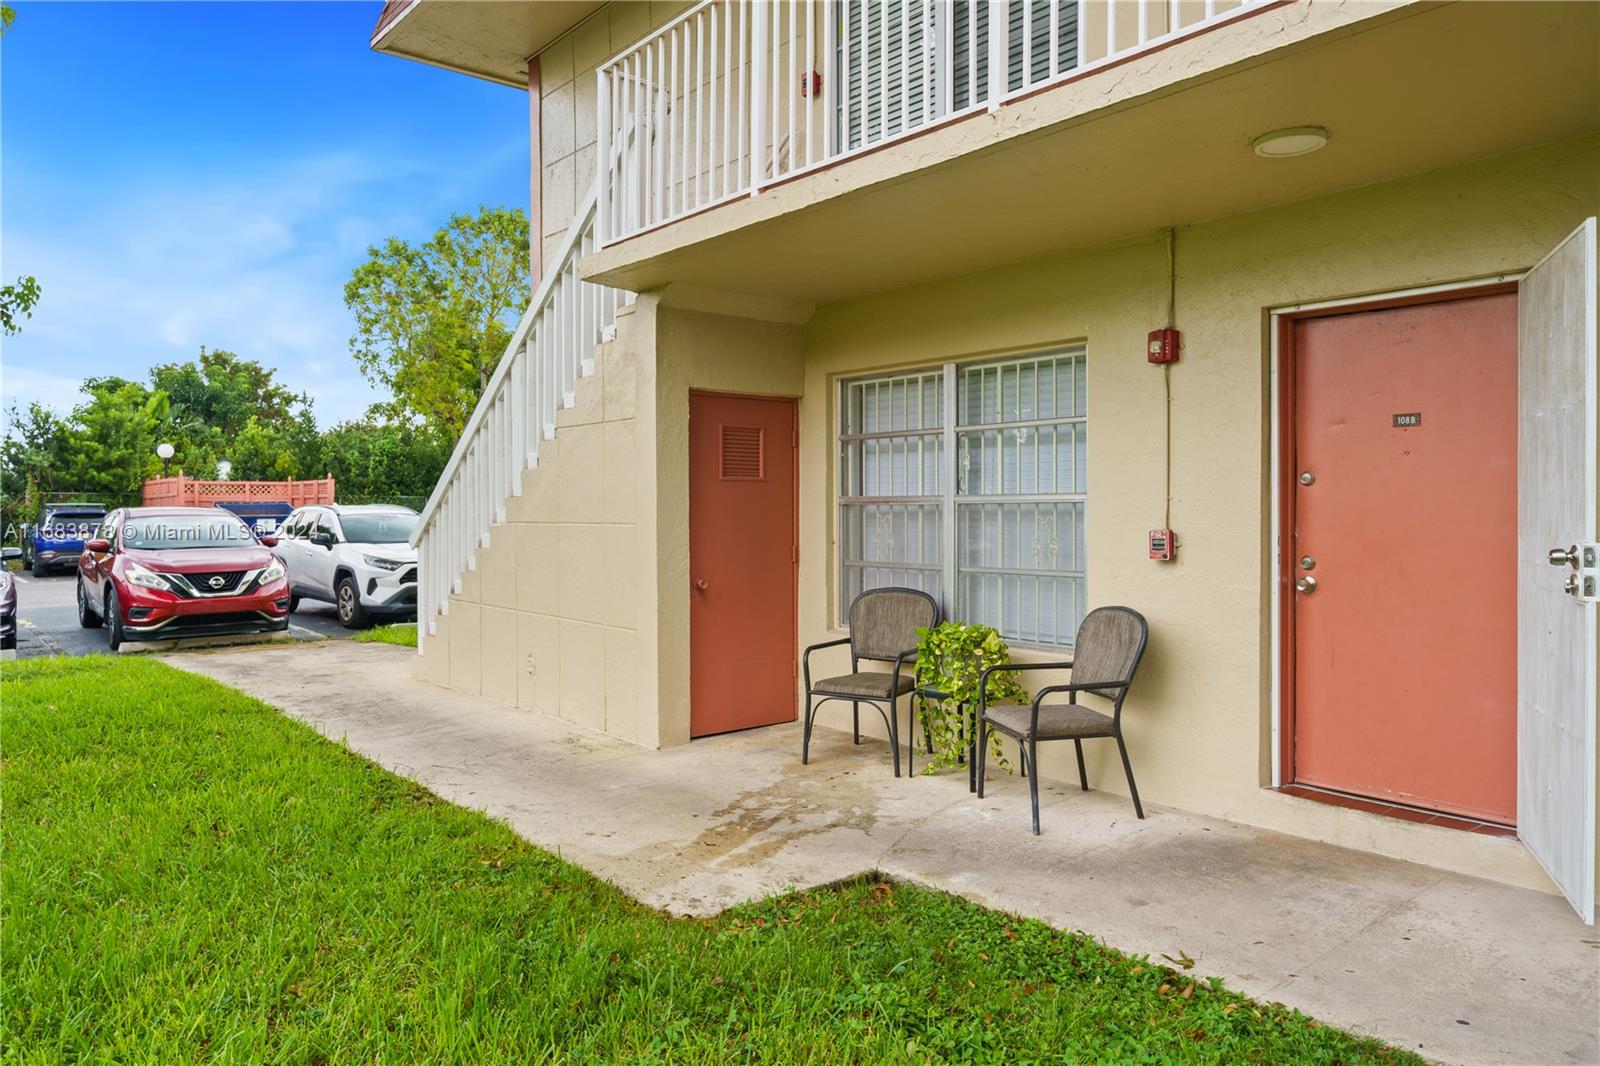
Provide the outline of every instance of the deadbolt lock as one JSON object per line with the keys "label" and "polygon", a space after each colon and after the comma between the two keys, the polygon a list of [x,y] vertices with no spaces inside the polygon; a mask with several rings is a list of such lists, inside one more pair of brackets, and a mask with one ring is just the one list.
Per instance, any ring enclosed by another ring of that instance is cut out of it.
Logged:
{"label": "deadbolt lock", "polygon": [[1310,486],[1314,484],[1316,480],[1315,474],[1311,471],[1307,470],[1302,472],[1299,476],[1298,481],[1304,486]]}
{"label": "deadbolt lock", "polygon": [[1307,594],[1314,592],[1317,587],[1317,581],[1315,577],[1310,576],[1306,576],[1297,580],[1295,584],[1296,591]]}
{"label": "deadbolt lock", "polygon": [[1565,548],[1550,549],[1547,556],[1549,562],[1554,566],[1571,568],[1565,575],[1563,590],[1580,602],[1594,602],[1600,598],[1600,545],[1593,542],[1580,542]]}
{"label": "deadbolt lock", "polygon": [[1299,561],[1299,565],[1303,570],[1310,571],[1316,568],[1316,561],[1314,557],[1310,555],[1303,555]]}

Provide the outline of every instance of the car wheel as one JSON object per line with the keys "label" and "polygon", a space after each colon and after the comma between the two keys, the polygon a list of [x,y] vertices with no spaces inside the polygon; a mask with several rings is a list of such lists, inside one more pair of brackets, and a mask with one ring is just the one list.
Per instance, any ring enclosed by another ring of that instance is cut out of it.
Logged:
{"label": "car wheel", "polygon": [[118,652],[124,640],[124,631],[119,607],[114,589],[109,589],[105,603],[105,617],[108,627],[108,641],[109,649],[113,652]]}
{"label": "car wheel", "polygon": [[0,650],[14,650],[17,645],[17,638],[15,634],[11,634],[0,639]]}
{"label": "car wheel", "polygon": [[77,611],[79,625],[83,628],[98,628],[102,626],[104,620],[90,608],[88,599],[84,591],[83,583],[80,578],[77,582]]}
{"label": "car wheel", "polygon": [[34,577],[44,577],[47,573],[47,566],[42,560],[35,556],[31,562],[31,572]]}
{"label": "car wheel", "polygon": [[346,576],[339,580],[336,591],[336,605],[338,617],[342,626],[349,629],[364,628],[370,625],[370,619],[360,602],[358,590],[353,578]]}
{"label": "car wheel", "polygon": [[299,595],[291,593],[289,600],[288,609],[289,613],[293,613],[297,611],[301,601]]}

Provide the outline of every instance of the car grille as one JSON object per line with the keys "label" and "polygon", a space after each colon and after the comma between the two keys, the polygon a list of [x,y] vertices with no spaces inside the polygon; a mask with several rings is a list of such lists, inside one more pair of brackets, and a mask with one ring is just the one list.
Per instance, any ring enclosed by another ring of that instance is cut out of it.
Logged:
{"label": "car grille", "polygon": [[248,611],[198,615],[178,615],[151,632],[165,638],[175,638],[185,636],[223,635],[281,629],[286,625],[285,620],[277,620],[261,612]]}
{"label": "car grille", "polygon": [[175,577],[186,584],[196,593],[203,595],[224,595],[238,591],[242,579],[248,571],[222,571],[218,572],[194,572],[164,575],[170,578]]}

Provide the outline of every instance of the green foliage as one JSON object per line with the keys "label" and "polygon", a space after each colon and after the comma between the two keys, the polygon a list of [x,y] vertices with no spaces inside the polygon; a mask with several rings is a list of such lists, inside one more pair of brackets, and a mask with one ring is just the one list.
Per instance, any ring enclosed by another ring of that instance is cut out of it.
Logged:
{"label": "green foliage", "polygon": [[25,275],[19,277],[15,284],[0,287],[0,334],[13,335],[20,331],[17,319],[30,317],[42,294],[42,289],[35,278]]}
{"label": "green foliage", "polygon": [[[933,689],[947,694],[951,699],[941,702],[918,698],[918,708],[937,752],[923,770],[924,774],[954,765],[964,748],[963,738],[976,724],[969,719],[977,707],[980,677],[985,669],[1010,664],[1009,647],[996,630],[988,626],[945,621],[932,628],[918,627],[917,688]],[[1027,698],[1016,671],[1000,671],[988,677],[987,698],[992,703]],[[1004,755],[998,733],[991,733],[991,753],[998,764],[1009,772],[1010,766]]]}
{"label": "green foliage", "polygon": [[235,480],[309,479],[334,473],[342,501],[420,502],[431,492],[453,446],[453,439],[435,428],[365,421],[344,423],[324,433],[318,430],[309,398],[276,384],[273,370],[228,351],[202,349],[197,360],[154,367],[148,385],[114,376],[88,378],[81,387],[86,397],[66,419],[37,404],[10,411],[8,431],[0,446],[0,487],[9,541],[20,524],[33,521],[43,501],[69,495],[114,505],[138,503],[145,478],[159,476],[164,466],[154,452],[157,443],[171,443],[176,451],[169,468],[198,478],[215,477],[218,459],[229,458]]}
{"label": "green foliage", "polygon": [[58,475],[61,485],[86,493],[125,496],[136,491],[144,479],[160,473],[160,461],[154,452],[169,412],[166,395],[137,383],[112,378],[86,383],[89,400],[76,408],[68,424],[69,440]]}
{"label": "green foliage", "polygon": [[332,428],[323,437],[327,468],[336,479],[341,498],[380,501],[413,500],[429,496],[453,449],[455,439],[433,426],[411,427],[367,421],[347,421]]}
{"label": "green foliage", "polygon": [[527,304],[529,276],[529,223],[521,210],[481,207],[476,215],[456,214],[427,241],[417,247],[395,237],[368,249],[369,259],[356,269],[345,288],[345,302],[356,318],[356,332],[350,341],[351,354],[368,381],[391,392],[393,400],[377,412],[393,420],[419,420],[457,437],[509,341],[518,314]]}
{"label": "green foliage", "polygon": [[282,427],[291,424],[312,405],[308,395],[294,393],[275,383],[273,370],[224,349],[208,350],[202,345],[197,361],[158,365],[150,371],[151,386],[168,394],[172,411],[172,425],[179,430],[195,425],[229,438],[245,430],[251,419],[270,427]]}
{"label": "green foliage", "polygon": [[1220,985],[1055,929],[914,886],[867,880],[765,900],[708,920],[674,919],[517,837],[506,824],[451,804],[233,689],[140,655],[8,662],[0,682],[6,772],[0,776],[0,898],[1,1046],[15,1062],[770,1063],[1008,1062],[1419,1063],[1413,1055],[1241,997]]}

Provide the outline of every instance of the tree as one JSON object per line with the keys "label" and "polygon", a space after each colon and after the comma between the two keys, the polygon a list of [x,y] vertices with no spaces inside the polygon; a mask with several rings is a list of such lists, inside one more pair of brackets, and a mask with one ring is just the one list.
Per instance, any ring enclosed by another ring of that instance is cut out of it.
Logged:
{"label": "tree", "polygon": [[26,484],[43,491],[52,490],[62,468],[68,437],[68,426],[50,410],[35,402],[22,414],[13,403],[7,415],[8,431],[0,447],[0,479],[8,498],[17,495]]}
{"label": "tree", "polygon": [[241,433],[252,418],[269,427],[286,427],[297,419],[296,407],[309,408],[310,396],[293,392],[273,382],[274,371],[225,349],[208,350],[202,345],[198,361],[155,366],[149,375],[153,386],[167,393],[171,403],[173,424],[177,426],[193,425],[210,427],[229,437]]}
{"label": "tree", "polygon": [[197,360],[155,366],[149,375],[153,387],[168,396],[169,412],[163,431],[176,450],[174,464],[192,475],[211,475],[218,460],[228,458],[233,464],[232,478],[247,480],[319,476],[321,449],[308,394],[298,394],[274,382],[274,370],[224,349],[208,350],[202,346]]}
{"label": "tree", "polygon": [[[25,275],[19,277],[15,284],[0,287],[0,331],[7,335],[13,335],[19,332],[18,318],[31,317],[32,310],[38,303],[42,290],[35,278]],[[10,30],[15,20],[15,10],[8,5],[0,5],[0,37]]]}
{"label": "tree", "polygon": [[509,341],[516,318],[527,301],[529,226],[525,213],[515,209],[481,207],[476,215],[455,215],[426,242],[417,247],[395,237],[368,249],[368,260],[356,269],[345,288],[345,302],[356,317],[356,332],[350,341],[351,353],[366,379],[390,392],[394,399],[374,412],[391,419],[435,425],[458,436]]}
{"label": "tree", "polygon": [[6,335],[13,335],[21,330],[17,319],[30,317],[43,291],[34,277],[21,275],[14,285],[0,286],[0,330]]}
{"label": "tree", "polygon": [[328,469],[336,478],[341,498],[361,500],[395,500],[422,498],[430,494],[450,455],[454,439],[436,427],[413,427],[369,421],[347,421],[329,430],[323,437]]}
{"label": "tree", "polygon": [[76,408],[70,418],[68,446],[64,450],[59,479],[61,486],[76,491],[125,499],[135,498],[144,479],[159,473],[161,460],[154,454],[160,431],[169,412],[166,394],[129,381],[114,385],[102,384],[97,388],[84,387],[90,399]]}

